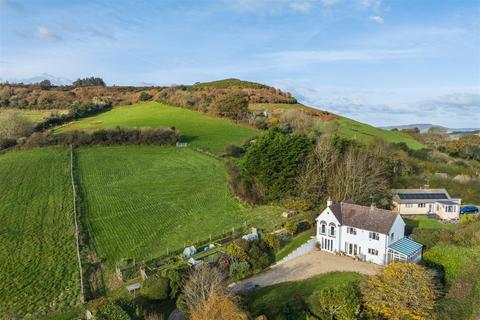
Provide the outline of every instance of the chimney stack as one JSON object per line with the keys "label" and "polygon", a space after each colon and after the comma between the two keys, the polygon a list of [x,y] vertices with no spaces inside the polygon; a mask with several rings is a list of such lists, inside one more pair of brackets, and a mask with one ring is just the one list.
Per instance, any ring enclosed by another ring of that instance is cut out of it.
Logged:
{"label": "chimney stack", "polygon": [[330,196],[329,196],[327,200],[327,207],[331,206],[332,204],[333,206],[333,202]]}

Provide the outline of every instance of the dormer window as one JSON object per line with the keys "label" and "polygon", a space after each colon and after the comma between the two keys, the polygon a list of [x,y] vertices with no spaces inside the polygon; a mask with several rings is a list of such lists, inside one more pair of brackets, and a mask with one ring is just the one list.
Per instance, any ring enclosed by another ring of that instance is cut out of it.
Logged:
{"label": "dormer window", "polygon": [[349,234],[356,235],[357,233],[356,229],[352,227],[347,227],[347,233]]}

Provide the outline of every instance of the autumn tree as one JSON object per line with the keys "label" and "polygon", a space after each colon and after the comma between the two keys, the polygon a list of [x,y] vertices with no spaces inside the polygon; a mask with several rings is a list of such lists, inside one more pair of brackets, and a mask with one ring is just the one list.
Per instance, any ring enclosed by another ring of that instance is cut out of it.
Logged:
{"label": "autumn tree", "polygon": [[245,314],[238,305],[237,300],[231,291],[227,288],[224,275],[216,268],[212,268],[202,265],[192,271],[184,284],[182,292],[177,302],[177,306],[182,310],[187,313],[190,320],[240,320],[247,319]]}
{"label": "autumn tree", "polygon": [[228,93],[215,98],[212,103],[209,110],[213,114],[222,117],[230,118],[236,120],[240,120],[245,118],[248,113],[248,100],[241,95],[236,93]]}
{"label": "autumn tree", "polygon": [[437,290],[434,284],[433,273],[424,267],[413,263],[394,263],[385,267],[382,274],[369,277],[369,278],[359,286],[363,297],[363,301],[367,311],[392,320],[413,319],[417,320],[430,319],[437,296]]}

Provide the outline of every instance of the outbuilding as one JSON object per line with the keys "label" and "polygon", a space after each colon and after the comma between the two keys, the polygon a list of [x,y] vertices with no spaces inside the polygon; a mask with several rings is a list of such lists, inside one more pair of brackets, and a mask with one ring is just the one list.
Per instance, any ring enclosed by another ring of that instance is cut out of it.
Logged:
{"label": "outbuilding", "polygon": [[397,262],[411,262],[416,263],[420,261],[422,257],[422,251],[423,245],[412,240],[408,238],[404,237],[388,246],[388,263]]}

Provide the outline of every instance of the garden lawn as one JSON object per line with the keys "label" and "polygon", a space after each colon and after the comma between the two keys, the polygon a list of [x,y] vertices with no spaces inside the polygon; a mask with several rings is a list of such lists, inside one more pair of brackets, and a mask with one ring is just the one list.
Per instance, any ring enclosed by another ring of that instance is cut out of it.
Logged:
{"label": "garden lawn", "polygon": [[64,148],[45,148],[26,151],[10,152],[0,156],[0,311],[0,315],[12,316],[12,318],[28,318],[28,314],[37,316],[68,307],[78,305],[80,288],[76,247],[69,164],[69,152]]}
{"label": "garden lawn", "polygon": [[362,279],[361,274],[350,272],[334,272],[310,278],[302,281],[294,282],[287,282],[267,287],[259,288],[248,294],[247,299],[248,309],[258,315],[264,314],[270,319],[276,319],[276,316],[282,313],[282,308],[285,303],[292,300],[295,296],[301,296],[306,300],[315,292],[328,287],[335,287],[342,285],[354,284]]}
{"label": "garden lawn", "polygon": [[449,287],[453,283],[460,272],[467,262],[471,259],[478,259],[480,262],[480,248],[476,247],[464,247],[456,245],[442,244],[438,244],[423,254],[423,260],[429,264],[442,267],[445,272],[445,277],[446,283]]}
{"label": "garden lawn", "polygon": [[124,258],[149,259],[192,243],[244,225],[244,223],[260,227],[274,225],[281,214],[281,208],[269,207],[245,208],[230,195],[227,189],[226,174],[223,163],[217,159],[187,148],[148,146],[124,146],[122,147],[102,147],[82,148],[77,151],[82,199],[88,229],[97,253],[106,260],[110,265]]}
{"label": "garden lawn", "polygon": [[256,135],[259,133],[256,129],[249,128],[226,119],[212,117],[203,113],[193,111],[183,108],[173,107],[154,102],[150,102],[121,107],[117,107],[107,112],[91,117],[86,118],[57,129],[59,132],[68,130],[83,129],[91,131],[103,128],[114,128],[118,126],[123,127],[135,128],[148,127],[152,128],[163,127],[174,127],[182,133],[182,141],[188,142],[190,146],[201,148],[218,154],[222,153],[227,145],[241,145],[248,138]]}
{"label": "garden lawn", "polygon": [[446,229],[453,230],[457,229],[460,225],[459,224],[447,223],[443,223],[437,220],[438,219],[429,218],[425,216],[420,216],[416,217],[405,217],[404,220],[407,226],[411,228],[415,228],[436,229]]}
{"label": "garden lawn", "polygon": [[276,254],[276,261],[280,260],[295,250],[299,247],[307,242],[311,237],[315,235],[315,229],[317,228],[310,228],[310,229],[301,233],[297,235],[290,241],[283,246]]}

